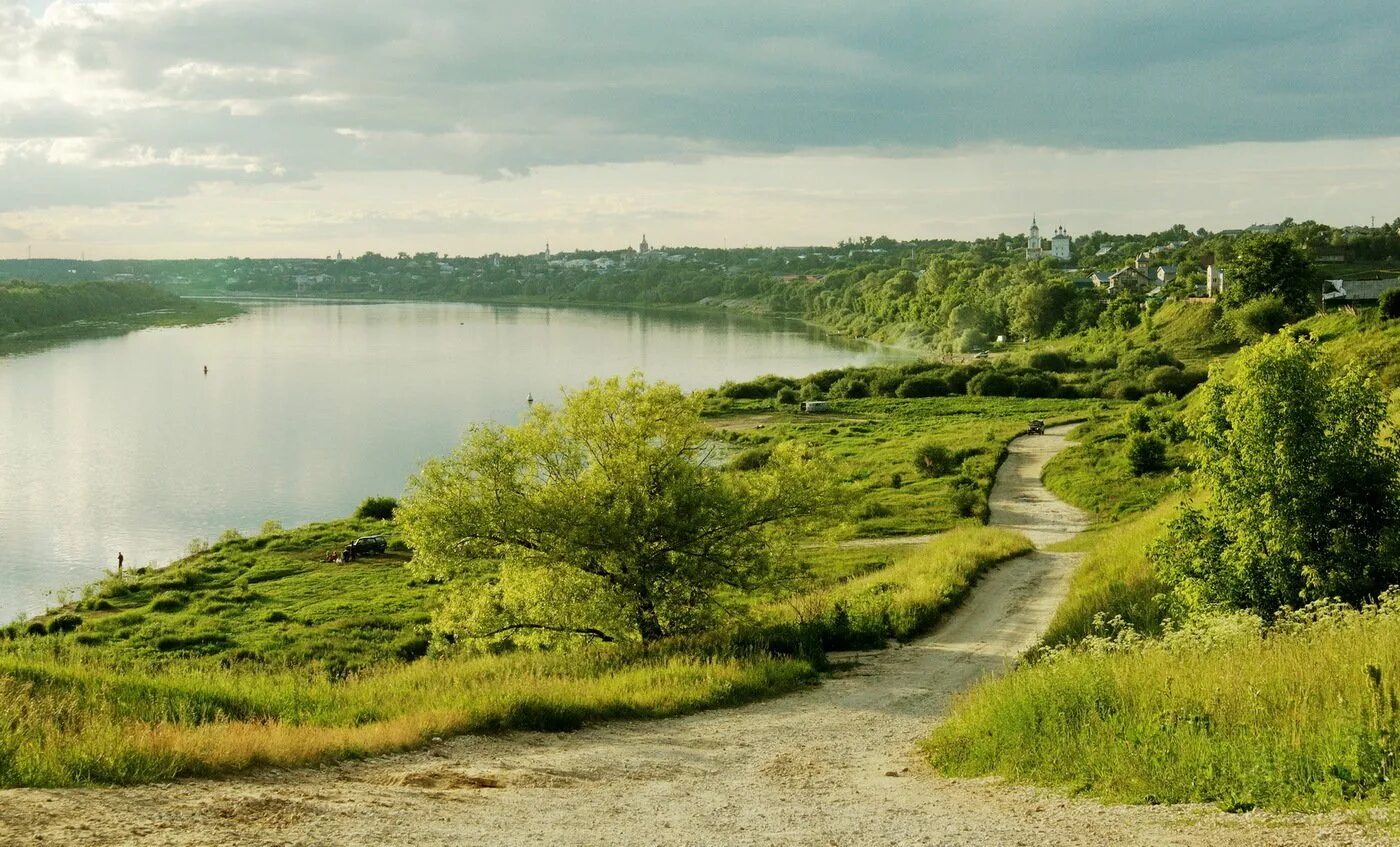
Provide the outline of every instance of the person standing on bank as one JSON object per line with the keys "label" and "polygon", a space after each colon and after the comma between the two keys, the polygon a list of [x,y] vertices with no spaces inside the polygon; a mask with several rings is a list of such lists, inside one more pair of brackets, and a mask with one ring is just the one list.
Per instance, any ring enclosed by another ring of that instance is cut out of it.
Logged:
{"label": "person standing on bank", "polygon": [[119,551],[117,557],[117,573],[118,577],[121,577],[123,572],[124,558],[123,553]]}

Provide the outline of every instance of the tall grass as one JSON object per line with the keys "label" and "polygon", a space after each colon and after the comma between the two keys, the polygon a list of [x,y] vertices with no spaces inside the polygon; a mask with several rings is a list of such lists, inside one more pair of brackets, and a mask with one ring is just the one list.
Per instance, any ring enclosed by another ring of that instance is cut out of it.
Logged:
{"label": "tall grass", "polygon": [[1109,800],[1134,802],[1215,802],[1227,808],[1321,809],[1394,797],[1400,763],[1400,597],[1393,594],[1377,606],[1361,611],[1335,607],[1315,609],[1266,630],[1257,618],[1241,614],[1218,618],[1156,639],[1122,638],[1062,651],[1006,677],[983,684],[961,698],[951,718],[924,743],[932,764],[955,776],[990,774],[1088,792]]}
{"label": "tall grass", "polygon": [[1053,646],[1073,643],[1092,635],[1103,635],[1123,622],[1140,633],[1157,634],[1161,632],[1169,610],[1167,594],[1169,587],[1157,574],[1147,556],[1147,548],[1178,509],[1180,498],[1174,497],[1132,519],[1087,533],[1055,549],[1085,551],[1085,556],[1073,575],[1067,596],[1058,608],[1042,640],[1043,644]]}
{"label": "tall grass", "polygon": [[814,680],[824,647],[881,645],[887,637],[910,638],[951,609],[985,568],[1030,547],[1020,536],[997,529],[967,528],[948,534],[895,560],[890,566],[758,610],[754,620],[699,638],[675,641],[650,650],[620,645],[582,646],[562,651],[432,657],[409,663],[388,663],[338,680],[314,667],[280,669],[253,664],[119,659],[109,651],[89,650],[69,636],[14,640],[0,654],[0,786],[63,786],[90,783],[131,783],[234,771],[260,765],[295,766],[411,748],[436,736],[515,729],[560,730],[603,719],[662,717],[784,692]]}

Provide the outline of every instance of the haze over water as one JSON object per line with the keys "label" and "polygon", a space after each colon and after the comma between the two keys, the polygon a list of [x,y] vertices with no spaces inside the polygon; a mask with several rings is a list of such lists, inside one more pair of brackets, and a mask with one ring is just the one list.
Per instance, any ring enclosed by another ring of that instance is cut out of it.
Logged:
{"label": "haze over water", "polygon": [[890,351],[838,341],[797,323],[764,321],[737,316],[419,303],[411,304],[258,304],[230,323],[194,328],[149,330],[115,338],[82,342],[27,356],[0,359],[0,621],[42,609],[59,589],[75,589],[113,567],[119,550],[130,567],[177,558],[195,536],[212,539],[228,527],[252,534],[268,518],[291,525],[347,515],[368,494],[397,494],[420,462],[450,449],[473,421],[515,422],[526,408],[525,398],[556,401],[559,388],[633,370],[692,389],[771,372],[793,375],[892,356]]}

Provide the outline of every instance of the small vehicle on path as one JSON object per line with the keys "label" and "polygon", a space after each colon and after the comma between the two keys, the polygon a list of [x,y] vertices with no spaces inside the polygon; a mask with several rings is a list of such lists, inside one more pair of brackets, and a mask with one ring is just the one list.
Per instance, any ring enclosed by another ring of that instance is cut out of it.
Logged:
{"label": "small vehicle on path", "polygon": [[1043,420],[1035,419],[1030,421],[1028,428],[1028,434],[1037,435],[1043,435],[1045,431],[1045,425]]}

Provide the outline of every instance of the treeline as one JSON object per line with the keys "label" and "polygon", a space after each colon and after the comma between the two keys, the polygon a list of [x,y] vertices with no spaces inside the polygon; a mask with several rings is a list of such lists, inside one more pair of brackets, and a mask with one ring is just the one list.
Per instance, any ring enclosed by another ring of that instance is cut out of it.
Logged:
{"label": "treeline", "polygon": [[55,284],[40,284],[13,281],[0,284],[0,335],[48,329],[80,321],[112,320],[136,314],[178,308],[182,298],[149,284],[93,281]]}
{"label": "treeline", "polygon": [[1206,379],[1205,371],[1188,368],[1166,349],[1154,345],[1118,351],[1102,350],[1088,357],[1059,351],[1042,351],[990,364],[954,364],[926,361],[897,366],[871,366],[823,370],[799,379],[771,375],[744,382],[727,382],[712,394],[719,400],[768,399],[783,405],[812,400],[881,397],[915,398],[958,395],[1037,398],[1098,398],[1136,400],[1154,394],[1182,397]]}

